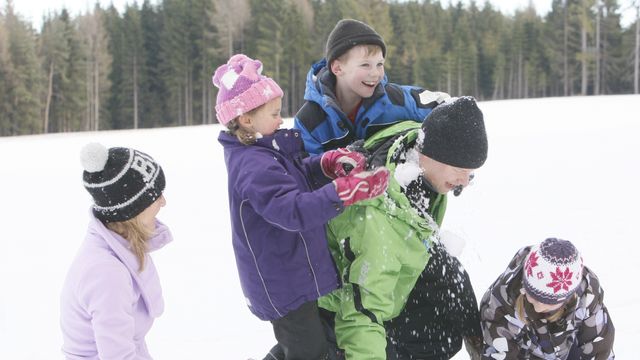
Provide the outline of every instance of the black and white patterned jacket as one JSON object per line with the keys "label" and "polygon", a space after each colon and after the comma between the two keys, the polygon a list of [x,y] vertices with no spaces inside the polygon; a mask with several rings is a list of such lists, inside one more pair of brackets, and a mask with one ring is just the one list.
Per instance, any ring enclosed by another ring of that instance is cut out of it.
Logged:
{"label": "black and white patterned jacket", "polygon": [[524,300],[525,318],[521,318],[514,308],[522,286],[522,268],[525,260],[530,251],[530,247],[525,247],[517,253],[505,271],[491,286],[484,295],[480,305],[484,343],[483,359],[543,359],[566,360],[573,347],[581,359],[601,360],[614,359],[613,347],[615,330],[603,301],[603,291],[595,274],[585,266],[582,280],[576,292],[576,296],[565,305],[565,312],[561,318],[554,322],[548,322],[543,315],[536,313],[531,305]]}

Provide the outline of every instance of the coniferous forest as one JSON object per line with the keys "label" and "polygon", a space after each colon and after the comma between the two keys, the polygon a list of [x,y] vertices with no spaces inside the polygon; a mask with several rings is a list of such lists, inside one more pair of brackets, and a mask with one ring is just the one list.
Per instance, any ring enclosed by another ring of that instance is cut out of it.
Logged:
{"label": "coniferous forest", "polygon": [[[640,1],[596,0],[553,0],[551,12],[542,17],[531,7],[506,16],[491,6],[434,1],[330,0],[158,0],[129,5],[123,10],[95,6],[92,11],[73,17],[65,8],[44,17],[39,30],[14,11],[13,0],[5,0],[0,16],[0,136],[91,130],[141,128],[215,123],[215,89],[211,82],[213,71],[233,54],[241,52],[262,60],[266,74],[274,78],[284,90],[283,116],[292,116],[302,104],[306,75],[311,64],[322,58],[327,35],[340,18],[354,18],[370,23],[384,38],[388,47],[385,69],[391,82],[411,84],[456,95],[472,95],[481,100],[560,96],[639,93]],[[635,21],[626,28],[622,27],[620,16],[622,3],[634,7]]]}

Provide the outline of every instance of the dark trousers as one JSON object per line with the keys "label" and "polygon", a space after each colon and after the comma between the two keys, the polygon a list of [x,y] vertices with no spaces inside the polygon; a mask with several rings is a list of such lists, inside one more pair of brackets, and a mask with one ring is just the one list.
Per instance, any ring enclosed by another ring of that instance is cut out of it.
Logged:
{"label": "dark trousers", "polygon": [[270,351],[264,360],[324,360],[328,359],[328,346],[323,326],[321,322],[316,301],[312,301],[302,305],[297,309],[288,313],[283,317],[272,322],[275,337],[278,342]]}
{"label": "dark trousers", "polygon": [[403,310],[399,316],[385,324],[387,331],[387,360],[446,360],[454,356],[461,349],[464,336],[481,337],[480,318],[476,298],[468,275],[458,260],[448,254],[442,245],[436,244],[431,251],[431,258],[412,291]]}
{"label": "dark trousers", "polygon": [[566,360],[580,360],[582,352],[575,342],[574,343],[571,348],[567,358]]}

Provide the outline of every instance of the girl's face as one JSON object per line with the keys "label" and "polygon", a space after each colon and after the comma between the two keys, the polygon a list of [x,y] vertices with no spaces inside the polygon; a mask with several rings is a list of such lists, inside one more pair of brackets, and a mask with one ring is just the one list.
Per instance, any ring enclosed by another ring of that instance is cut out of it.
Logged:
{"label": "girl's face", "polygon": [[163,194],[157,200],[139,214],[138,216],[144,226],[151,231],[155,231],[156,223],[156,217],[162,207],[166,206],[166,200]]}
{"label": "girl's face", "polygon": [[245,121],[240,122],[254,132],[264,135],[272,135],[283,123],[280,113],[282,104],[282,97],[278,97],[271,100],[260,107],[255,112],[242,115],[246,116]]}
{"label": "girl's face", "polygon": [[458,186],[466,187],[469,183],[471,175],[475,169],[468,169],[456,167],[442,163],[420,153],[419,164],[425,178],[438,193],[445,194],[452,190]]}
{"label": "girl's face", "polygon": [[532,297],[525,291],[525,295],[528,302],[533,306],[535,311],[538,313],[550,313],[559,309],[565,304],[562,303],[553,305],[545,304],[536,300]]}
{"label": "girl's face", "polygon": [[346,54],[341,57],[343,60],[337,59],[332,62],[331,68],[337,79],[341,91],[347,93],[356,94],[362,98],[368,98],[372,96],[376,87],[382,80],[385,74],[384,67],[385,60],[381,50],[373,53],[368,53],[367,46],[355,46],[349,50]]}

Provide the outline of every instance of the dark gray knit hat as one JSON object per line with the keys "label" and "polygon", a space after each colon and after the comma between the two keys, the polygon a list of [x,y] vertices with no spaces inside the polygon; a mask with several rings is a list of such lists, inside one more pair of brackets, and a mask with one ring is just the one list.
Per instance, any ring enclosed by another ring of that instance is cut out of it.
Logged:
{"label": "dark gray knit hat", "polygon": [[486,160],[488,149],[487,137],[482,114],[473,97],[467,96],[454,98],[436,107],[425,119],[422,126],[425,136],[421,153],[442,163],[461,168],[470,169],[476,169],[482,166]]}
{"label": "dark gray knit hat", "polygon": [[339,57],[350,49],[358,45],[377,45],[381,47],[383,56],[386,56],[386,46],[382,37],[370,26],[360,21],[352,19],[343,19],[337,23],[329,35],[326,43],[325,56],[327,60],[327,64],[331,64],[331,62]]}
{"label": "dark gray knit hat", "polygon": [[165,179],[163,171],[159,164],[147,154],[130,148],[116,147],[108,149],[98,143],[91,143],[84,146],[81,152],[81,162],[84,169],[83,176],[84,187],[94,199],[93,212],[96,217],[106,223],[125,221],[135,217],[148,207],[160,197],[165,187]]}

